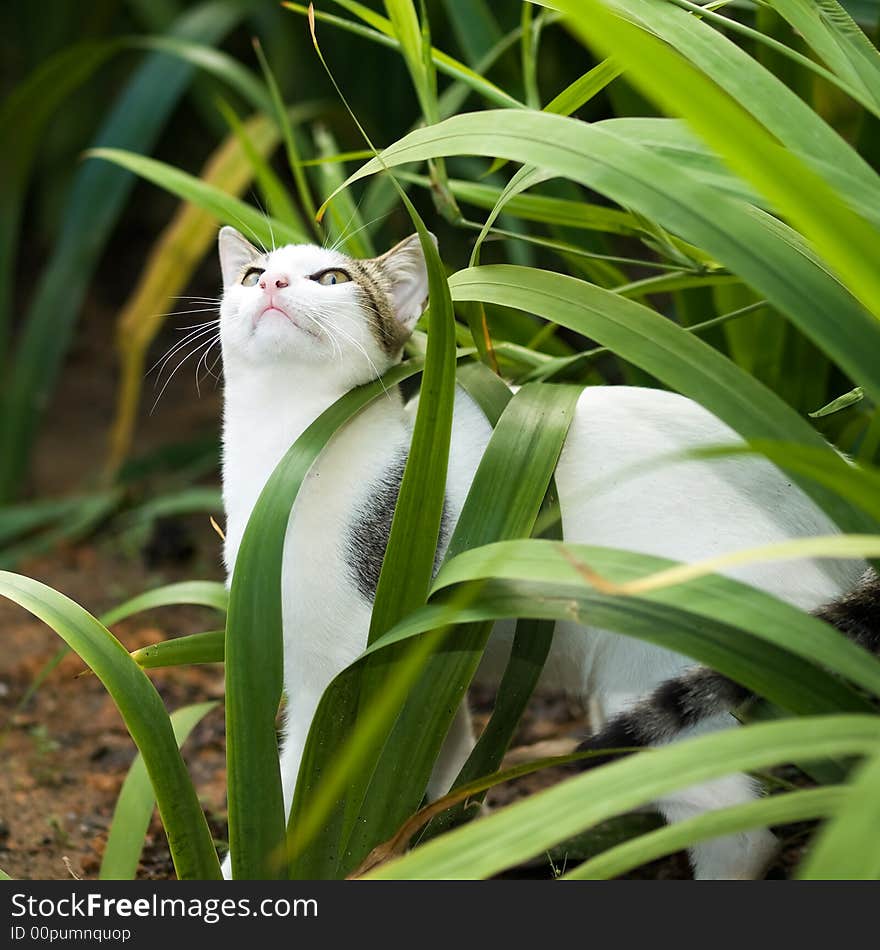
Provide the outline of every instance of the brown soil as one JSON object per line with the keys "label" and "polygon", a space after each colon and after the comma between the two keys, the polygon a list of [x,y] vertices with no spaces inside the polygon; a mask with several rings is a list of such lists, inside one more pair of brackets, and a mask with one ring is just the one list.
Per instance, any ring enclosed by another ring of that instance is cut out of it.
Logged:
{"label": "brown soil", "polygon": [[[13,877],[36,879],[66,878],[70,872],[85,878],[96,877],[117,794],[136,751],[113,702],[95,676],[76,677],[84,666],[75,655],[68,655],[23,709],[16,708],[36,675],[57,652],[61,642],[52,631],[16,607],[0,601],[0,628],[4,633],[4,659],[0,681],[0,740],[5,767],[0,771],[0,865]],[[125,561],[93,546],[81,546],[23,566],[22,572],[51,584],[95,612],[154,584],[184,578],[168,571],[148,578],[138,561]],[[184,752],[200,797],[209,815],[222,827],[225,808],[223,725],[222,707],[210,712],[191,736]],[[136,649],[173,635],[198,632],[217,620],[206,609],[181,607],[162,609],[118,624],[113,630],[128,649]],[[170,711],[190,703],[223,698],[222,668],[202,666],[155,672],[151,677]],[[158,818],[151,826],[141,870],[144,877],[168,877],[172,872]]]}

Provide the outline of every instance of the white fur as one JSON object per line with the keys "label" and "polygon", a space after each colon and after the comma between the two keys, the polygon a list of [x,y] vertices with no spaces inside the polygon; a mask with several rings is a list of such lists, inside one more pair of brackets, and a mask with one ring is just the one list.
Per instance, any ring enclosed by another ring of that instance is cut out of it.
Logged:
{"label": "white fur", "polygon": [[[556,475],[566,539],[691,561],[727,551],[800,536],[834,533],[835,527],[789,479],[765,460],[748,457],[711,461],[668,461],[669,455],[702,446],[739,442],[735,433],[699,405],[674,393],[622,386],[586,388],[581,396]],[[352,285],[322,287],[306,277],[318,269],[345,264],[342,254],[310,246],[291,246],[270,253],[268,263],[291,278],[282,298],[293,319],[254,319],[263,302],[263,290],[234,283],[240,262],[224,267],[226,285],[221,315],[225,386],[223,484],[227,518],[225,558],[230,577],[246,522],[262,487],[287,448],[321,412],[352,387],[384,371],[391,362],[371,336]],[[409,442],[412,414],[393,398],[379,398],[336,435],[306,478],[290,516],[285,542],[282,581],[285,683],[289,701],[281,759],[285,807],[289,809],[303,748],[316,704],[331,679],[364,650],[371,612],[347,571],[342,546],[346,531],[364,505],[370,488]],[[660,647],[601,630],[560,622],[540,684],[593,701],[607,718],[694,662]],[[728,573],[809,610],[850,588],[864,567],[859,562],[812,561],[750,565]],[[480,409],[461,391],[457,392],[447,486],[450,521],[457,519],[491,430]],[[756,877],[773,850],[773,836],[761,830],[695,846],[691,853],[697,877]],[[749,778],[733,775],[667,797],[656,804],[670,821],[751,799],[756,793]],[[454,724],[429,787],[433,796],[447,789],[473,744],[465,709]],[[511,624],[498,624],[480,670],[480,677],[497,682],[510,647]],[[409,322],[416,306],[411,287],[401,317]],[[732,717],[720,717],[710,727],[732,726]],[[228,235],[220,241],[233,251],[241,246]]]}

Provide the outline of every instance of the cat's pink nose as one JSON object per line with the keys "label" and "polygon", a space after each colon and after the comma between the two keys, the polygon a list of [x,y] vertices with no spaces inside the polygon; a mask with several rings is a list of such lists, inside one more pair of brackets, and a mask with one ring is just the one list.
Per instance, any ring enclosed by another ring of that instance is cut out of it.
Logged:
{"label": "cat's pink nose", "polygon": [[272,291],[285,288],[289,286],[289,281],[286,275],[276,272],[269,272],[267,271],[262,274],[258,285],[264,290]]}

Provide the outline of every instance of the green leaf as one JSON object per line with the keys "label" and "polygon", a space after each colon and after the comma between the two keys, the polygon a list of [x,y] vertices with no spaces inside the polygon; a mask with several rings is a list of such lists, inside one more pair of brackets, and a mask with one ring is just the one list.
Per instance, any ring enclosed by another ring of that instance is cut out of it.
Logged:
{"label": "green leaf", "polygon": [[52,520],[45,530],[24,538],[17,543],[6,548],[0,555],[0,568],[13,568],[26,558],[50,550],[62,542],[70,543],[88,535],[117,509],[123,494],[120,489],[111,489],[96,494],[80,497],[77,504],[73,506],[63,515]]}
{"label": "green leaf", "polygon": [[[99,618],[100,623],[109,626],[141,611],[169,605],[188,604],[212,607],[225,613],[227,598],[226,591],[222,584],[211,582],[189,581],[164,586],[137,596],[112,609]],[[68,653],[69,648],[65,644],[56,653],[40,670],[16,705],[15,712],[24,708],[49,676]],[[177,641],[165,641],[172,644]]]}
{"label": "green leaf", "polygon": [[146,522],[150,522],[156,518],[206,512],[210,513],[219,512],[223,509],[222,495],[220,489],[197,486],[156,496],[126,513],[125,522],[130,525]]}
{"label": "green leaf", "polygon": [[[847,283],[853,294],[880,318],[880,278],[869,249],[880,236],[861,216],[852,211],[826,182],[790,152],[778,146],[771,135],[734,100],[684,58],[655,37],[610,14],[601,0],[579,0],[576,6],[569,0],[559,0],[559,7],[569,13],[577,31],[605,53],[611,53],[627,70],[629,80],[665,109],[681,113],[703,139],[722,155],[731,167],[771,200],[776,208],[792,221]],[[663,72],[664,83],[656,83],[657,69]],[[879,183],[876,177],[871,186],[875,192]],[[752,72],[761,68],[751,61]]]}
{"label": "green leaf", "polygon": [[801,879],[824,880],[877,880],[880,876],[880,841],[877,836],[880,783],[880,757],[875,748],[874,753],[856,772],[849,790],[845,809],[841,809],[821,831],[815,845],[798,875]]}
{"label": "green leaf", "polygon": [[162,586],[136,596],[115,607],[102,616],[101,623],[110,626],[136,613],[164,606],[185,604],[212,608],[222,612],[226,612],[228,596],[225,586],[221,582],[207,581],[185,581]]}
{"label": "green leaf", "polygon": [[412,0],[383,0],[394,34],[400,43],[401,51],[408,68],[425,119],[429,124],[438,120],[436,81],[432,70],[433,62],[430,57],[423,57],[422,48],[422,29]]}
{"label": "green leaf", "polygon": [[864,391],[860,386],[836,398],[818,410],[809,413],[811,418],[821,418],[832,414],[854,405],[863,400],[864,396]]}
{"label": "green leaf", "polygon": [[868,101],[873,103],[875,112],[880,108],[880,55],[865,34],[836,0],[769,0],[770,5],[783,16],[825,62],[834,73],[858,90]]}
{"label": "green leaf", "polygon": [[[762,439],[799,443],[826,454],[830,464],[845,469],[845,464],[806,422],[772,393],[701,340],[647,308],[598,287],[564,275],[507,265],[494,265],[460,271],[449,280],[454,300],[472,300],[523,309],[594,339],[632,363],[705,406],[747,440]],[[799,479],[801,486],[846,530],[873,530],[874,522],[859,509],[808,479]]]}
{"label": "green leaf", "polygon": [[635,868],[705,840],[773,825],[828,817],[851,807],[849,790],[841,785],[823,788],[797,791],[705,813],[643,835],[612,848],[587,861],[563,876],[563,880],[599,880],[617,877]]}
{"label": "green leaf", "polygon": [[381,379],[346,394],[316,419],[288,450],[265,485],[249,519],[236,560],[229,598],[225,645],[227,760],[230,840],[234,878],[254,879],[284,876],[285,828],[275,729],[275,720],[282,689],[281,567],[284,537],[292,504],[309,469],[335,431],[372,400],[392,386],[422,369],[419,360],[396,366]]}
{"label": "green leaf", "polygon": [[[70,341],[84,295],[111,232],[135,181],[125,172],[88,163],[76,171],[56,243],[24,319],[22,333],[0,402],[0,502],[15,497],[27,467],[36,431]],[[195,67],[186,61],[171,58],[170,51],[150,54],[123,90],[95,138],[95,145],[121,147],[143,152],[150,149],[190,81]],[[188,10],[176,20],[171,32],[175,38],[211,44],[224,36],[246,13],[242,2],[204,2]]]}
{"label": "green leaf", "polygon": [[220,868],[205,818],[180,755],[168,715],[156,690],[118,641],[101,623],[72,601],[43,584],[8,572],[0,572],[0,594],[23,607],[50,626],[93,670],[110,694],[142,756],[153,787],[177,874],[179,879],[220,879]]}
{"label": "green leaf", "polygon": [[[755,61],[748,53],[706,22],[664,0],[608,0],[607,4],[618,13],[667,43],[685,57],[792,151],[840,169],[863,187],[863,203],[875,203],[879,197],[877,175],[863,159],[802,99],[783,82]],[[545,5],[571,12],[579,25],[583,27],[585,7],[577,7],[570,1],[546,3],[540,0]]]}
{"label": "green leaf", "polygon": [[[443,155],[466,154],[501,155],[583,183],[652,218],[679,237],[706,250],[781,310],[859,384],[880,400],[880,370],[872,354],[880,350],[880,323],[864,310],[834,279],[765,215],[723,195],[677,168],[674,164],[599,127],[567,118],[536,112],[516,114],[506,109],[458,116],[409,134],[383,152],[380,160],[390,166]],[[349,184],[379,170],[378,160],[371,161],[350,177]],[[835,322],[827,321],[828,312],[835,312]]]}
{"label": "green leaf", "polygon": [[20,536],[57,523],[72,516],[85,505],[89,505],[93,500],[93,496],[85,495],[75,495],[67,498],[39,500],[0,508],[0,545],[5,545]]}
{"label": "green leaf", "polygon": [[755,43],[755,58],[789,87],[808,101],[812,98],[811,91],[812,74],[837,87],[871,111],[876,111],[876,103],[859,85],[854,85],[841,76],[819,64],[816,60],[800,52],[803,42],[794,30],[786,30],[781,17],[769,5],[755,10],[755,29],[738,20],[723,16],[711,8],[710,4],[701,5],[688,0],[670,0],[677,6],[718,27],[720,31],[729,31]]}
{"label": "green leaf", "polygon": [[[512,197],[505,205],[505,212],[513,217],[566,227],[593,230],[629,236],[640,236],[642,228],[634,216],[624,211],[593,204],[548,196],[519,194]],[[449,178],[449,186],[456,198],[465,203],[486,209],[493,209],[504,190],[492,185]],[[430,180],[426,177],[403,172],[398,174],[403,181],[409,181],[424,187],[430,187]]]}
{"label": "green leaf", "polygon": [[555,97],[544,107],[544,111],[562,115],[570,115],[595,96],[620,75],[622,71],[619,66],[610,59],[605,59],[573,82]]}
{"label": "green leaf", "polygon": [[0,153],[0,231],[0,364],[4,363],[10,328],[10,313],[15,265],[15,247],[26,186],[41,133],[60,104],[112,56],[125,46],[117,39],[107,42],[87,42],[74,44],[44,62],[9,94],[0,107],[0,117],[4,128],[16,128],[16,136]]}
{"label": "green leaf", "polygon": [[156,669],[172,666],[224,662],[224,652],[225,630],[214,630],[165,640],[132,652],[130,657],[143,669]]}
{"label": "green leaf", "polygon": [[[99,880],[133,880],[136,876],[137,869],[156,799],[142,756],[138,754],[129,769],[117,800],[99,872]],[[178,747],[182,746],[192,730],[210,710],[216,707],[216,701],[182,707],[170,716],[172,728]]]}
{"label": "green leaf", "polygon": [[707,610],[690,610],[688,606],[662,604],[658,598],[625,598],[593,593],[579,585],[520,580],[510,581],[493,579],[476,588],[468,586],[455,593],[464,606],[449,604],[444,597],[414,613],[369,649],[371,654],[447,624],[466,624],[522,617],[590,625],[640,639],[690,657],[723,673],[789,712],[802,715],[843,711],[869,711],[872,707],[851,690],[812,663],[795,657],[794,653],[832,654],[835,665],[854,662],[848,647],[824,634],[825,643],[813,638],[808,648],[797,644],[790,632],[801,628],[797,619],[790,619],[781,639],[785,646],[777,646],[780,636],[763,625],[748,626],[734,615],[729,621],[729,603],[718,618]]}
{"label": "green leaf", "polygon": [[220,100],[217,105],[227,124],[238,140],[252,168],[269,215],[293,226],[305,233],[299,213],[287,193],[286,189],[270,165],[266,157],[256,148],[244,125],[235,112],[228,104]]}
{"label": "green leaf", "polygon": [[0,205],[4,210],[0,232],[0,344],[0,363],[4,360],[15,259],[14,248],[27,179],[34,166],[34,154],[40,143],[42,132],[62,102],[69,98],[85,81],[109,59],[124,51],[143,49],[169,53],[216,76],[235,89],[259,109],[265,108],[269,101],[266,90],[250,71],[224,52],[173,36],[173,35],[148,37],[123,37],[101,42],[82,42],[62,50],[39,66],[28,78],[14,89],[0,107],[0,121],[4,128],[16,128],[16,137],[0,155]]}
{"label": "green leaf", "polygon": [[298,195],[307,220],[308,228],[304,227],[301,217],[293,223],[302,231],[310,231],[315,238],[320,236],[315,220],[316,211],[303,167],[293,128],[289,111],[285,107],[278,85],[262,50],[261,44],[255,40],[254,48],[270,93],[274,118],[281,131],[287,155],[289,167],[293,175]]}
{"label": "green leaf", "polygon": [[433,239],[407,199],[407,204],[417,228],[428,271],[430,299],[428,344],[417,412],[408,455],[373,605],[368,643],[382,634],[410,611],[425,602],[432,575],[443,511],[455,388],[456,359],[454,314],[444,269]]}
{"label": "green leaf", "polygon": [[104,159],[129,170],[185,200],[190,201],[214,215],[222,224],[229,224],[243,231],[248,238],[258,245],[268,248],[285,243],[308,243],[309,239],[295,224],[288,224],[276,219],[269,218],[262,212],[198,178],[160,161],[125,151],[101,148],[89,151],[89,157]]}
{"label": "green leaf", "polygon": [[[339,246],[345,253],[357,258],[370,258],[377,255],[370,235],[369,224],[364,223],[358,206],[348,192],[340,193],[328,207],[329,214],[324,218],[328,225],[328,236],[332,246]],[[345,178],[345,165],[325,163],[316,167],[321,194],[328,194],[334,191]],[[325,126],[319,125],[314,128],[315,142],[319,153],[323,158],[328,158],[338,152],[338,147],[332,134]]]}
{"label": "green leaf", "polygon": [[[623,616],[632,605],[633,616],[648,609],[647,602],[702,616],[717,623],[741,628],[745,637],[757,637],[841,674],[880,696],[880,660],[874,660],[860,647],[814,617],[758,589],[716,574],[696,574],[691,564],[682,569],[690,579],[669,577],[666,585],[639,588],[631,583],[634,597],[598,593],[584,576],[588,570],[619,584],[641,579],[678,566],[673,561],[607,548],[533,540],[491,544],[465,552],[440,568],[431,596],[449,585],[487,579],[513,582],[485,588],[487,608],[492,596],[500,610],[506,595],[519,602],[526,588],[516,584],[544,586],[547,592],[544,604],[536,604],[521,616],[567,618],[555,613],[567,589],[572,599],[569,616],[590,614],[588,605]],[[877,539],[838,538],[842,541],[851,541],[849,557],[860,557],[879,544]],[[480,609],[484,599],[480,593],[464,609],[465,615]],[[650,640],[676,636],[674,631],[652,633]],[[416,627],[416,616],[411,614],[401,627]],[[829,556],[844,556],[843,544],[840,551],[829,551]],[[419,619],[419,625],[430,622],[430,615]],[[590,626],[601,626],[596,620],[590,619]],[[751,560],[761,560],[757,550]],[[787,542],[793,549],[800,542]]]}
{"label": "green leaf", "polygon": [[481,59],[502,39],[502,32],[494,16],[485,0],[444,0],[444,5],[460,47],[464,50],[467,61],[477,69]]}
{"label": "green leaf", "polygon": [[483,879],[540,853],[552,845],[606,819],[652,801],[675,790],[738,771],[760,769],[792,760],[863,754],[873,751],[880,740],[880,719],[874,716],[835,715],[749,726],[676,743],[603,766],[528,797],[488,817],[455,830],[368,874],[367,879]]}
{"label": "green leaf", "polygon": [[[437,70],[463,83],[489,101],[502,107],[524,109],[524,104],[520,102],[483,76],[452,57],[432,47],[431,56]],[[320,22],[326,22],[363,36],[394,49],[402,49],[389,20],[360,4],[341,0],[334,1],[357,15],[374,28],[369,29],[351,21],[315,10],[315,19]],[[292,2],[283,2],[283,7],[305,16],[308,12],[308,7]]]}
{"label": "green leaf", "polygon": [[[752,204],[765,206],[769,203],[745,181],[730,170],[683,121],[674,118],[652,117],[622,117],[603,120],[595,124],[674,163],[677,167],[705,184],[730,196]],[[846,181],[856,192],[857,186],[847,177]]]}
{"label": "green leaf", "polygon": [[[360,662],[339,675],[325,692],[315,716],[303,759],[289,826],[300,854],[294,869],[296,877],[339,877],[354,868],[373,846],[389,837],[419,804],[442,741],[478,663],[490,628],[481,625],[446,638],[441,634],[426,638],[421,651],[410,653],[414,665],[399,664],[396,677],[389,680],[385,693],[375,693],[371,705],[356,717],[342,716],[352,703],[350,692],[365,661],[381,669],[382,657]],[[553,472],[579,389],[544,385],[524,388],[512,399],[497,424],[452,537],[447,555],[488,538],[517,536],[529,533]],[[329,818],[338,801],[343,800],[347,816],[358,818],[354,826]],[[340,753],[327,735],[344,737],[349,742]],[[320,839],[306,840],[319,828],[324,829]],[[337,760],[346,762],[345,769],[335,768]]]}

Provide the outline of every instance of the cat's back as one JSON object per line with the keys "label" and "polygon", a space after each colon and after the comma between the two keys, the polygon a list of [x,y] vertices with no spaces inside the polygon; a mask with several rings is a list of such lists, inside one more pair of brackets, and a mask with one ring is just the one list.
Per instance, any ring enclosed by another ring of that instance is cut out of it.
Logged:
{"label": "cat's back", "polygon": [[[580,398],[556,474],[565,536],[570,541],[622,548],[683,561],[695,561],[731,551],[803,536],[837,533],[836,527],[787,475],[760,456],[744,455],[716,458],[694,458],[693,452],[710,447],[742,445],[742,439],[728,426],[693,400],[672,392],[639,387],[601,386],[586,388]],[[753,565],[729,573],[809,608],[847,585],[860,569],[855,562],[809,561],[776,565]]]}

